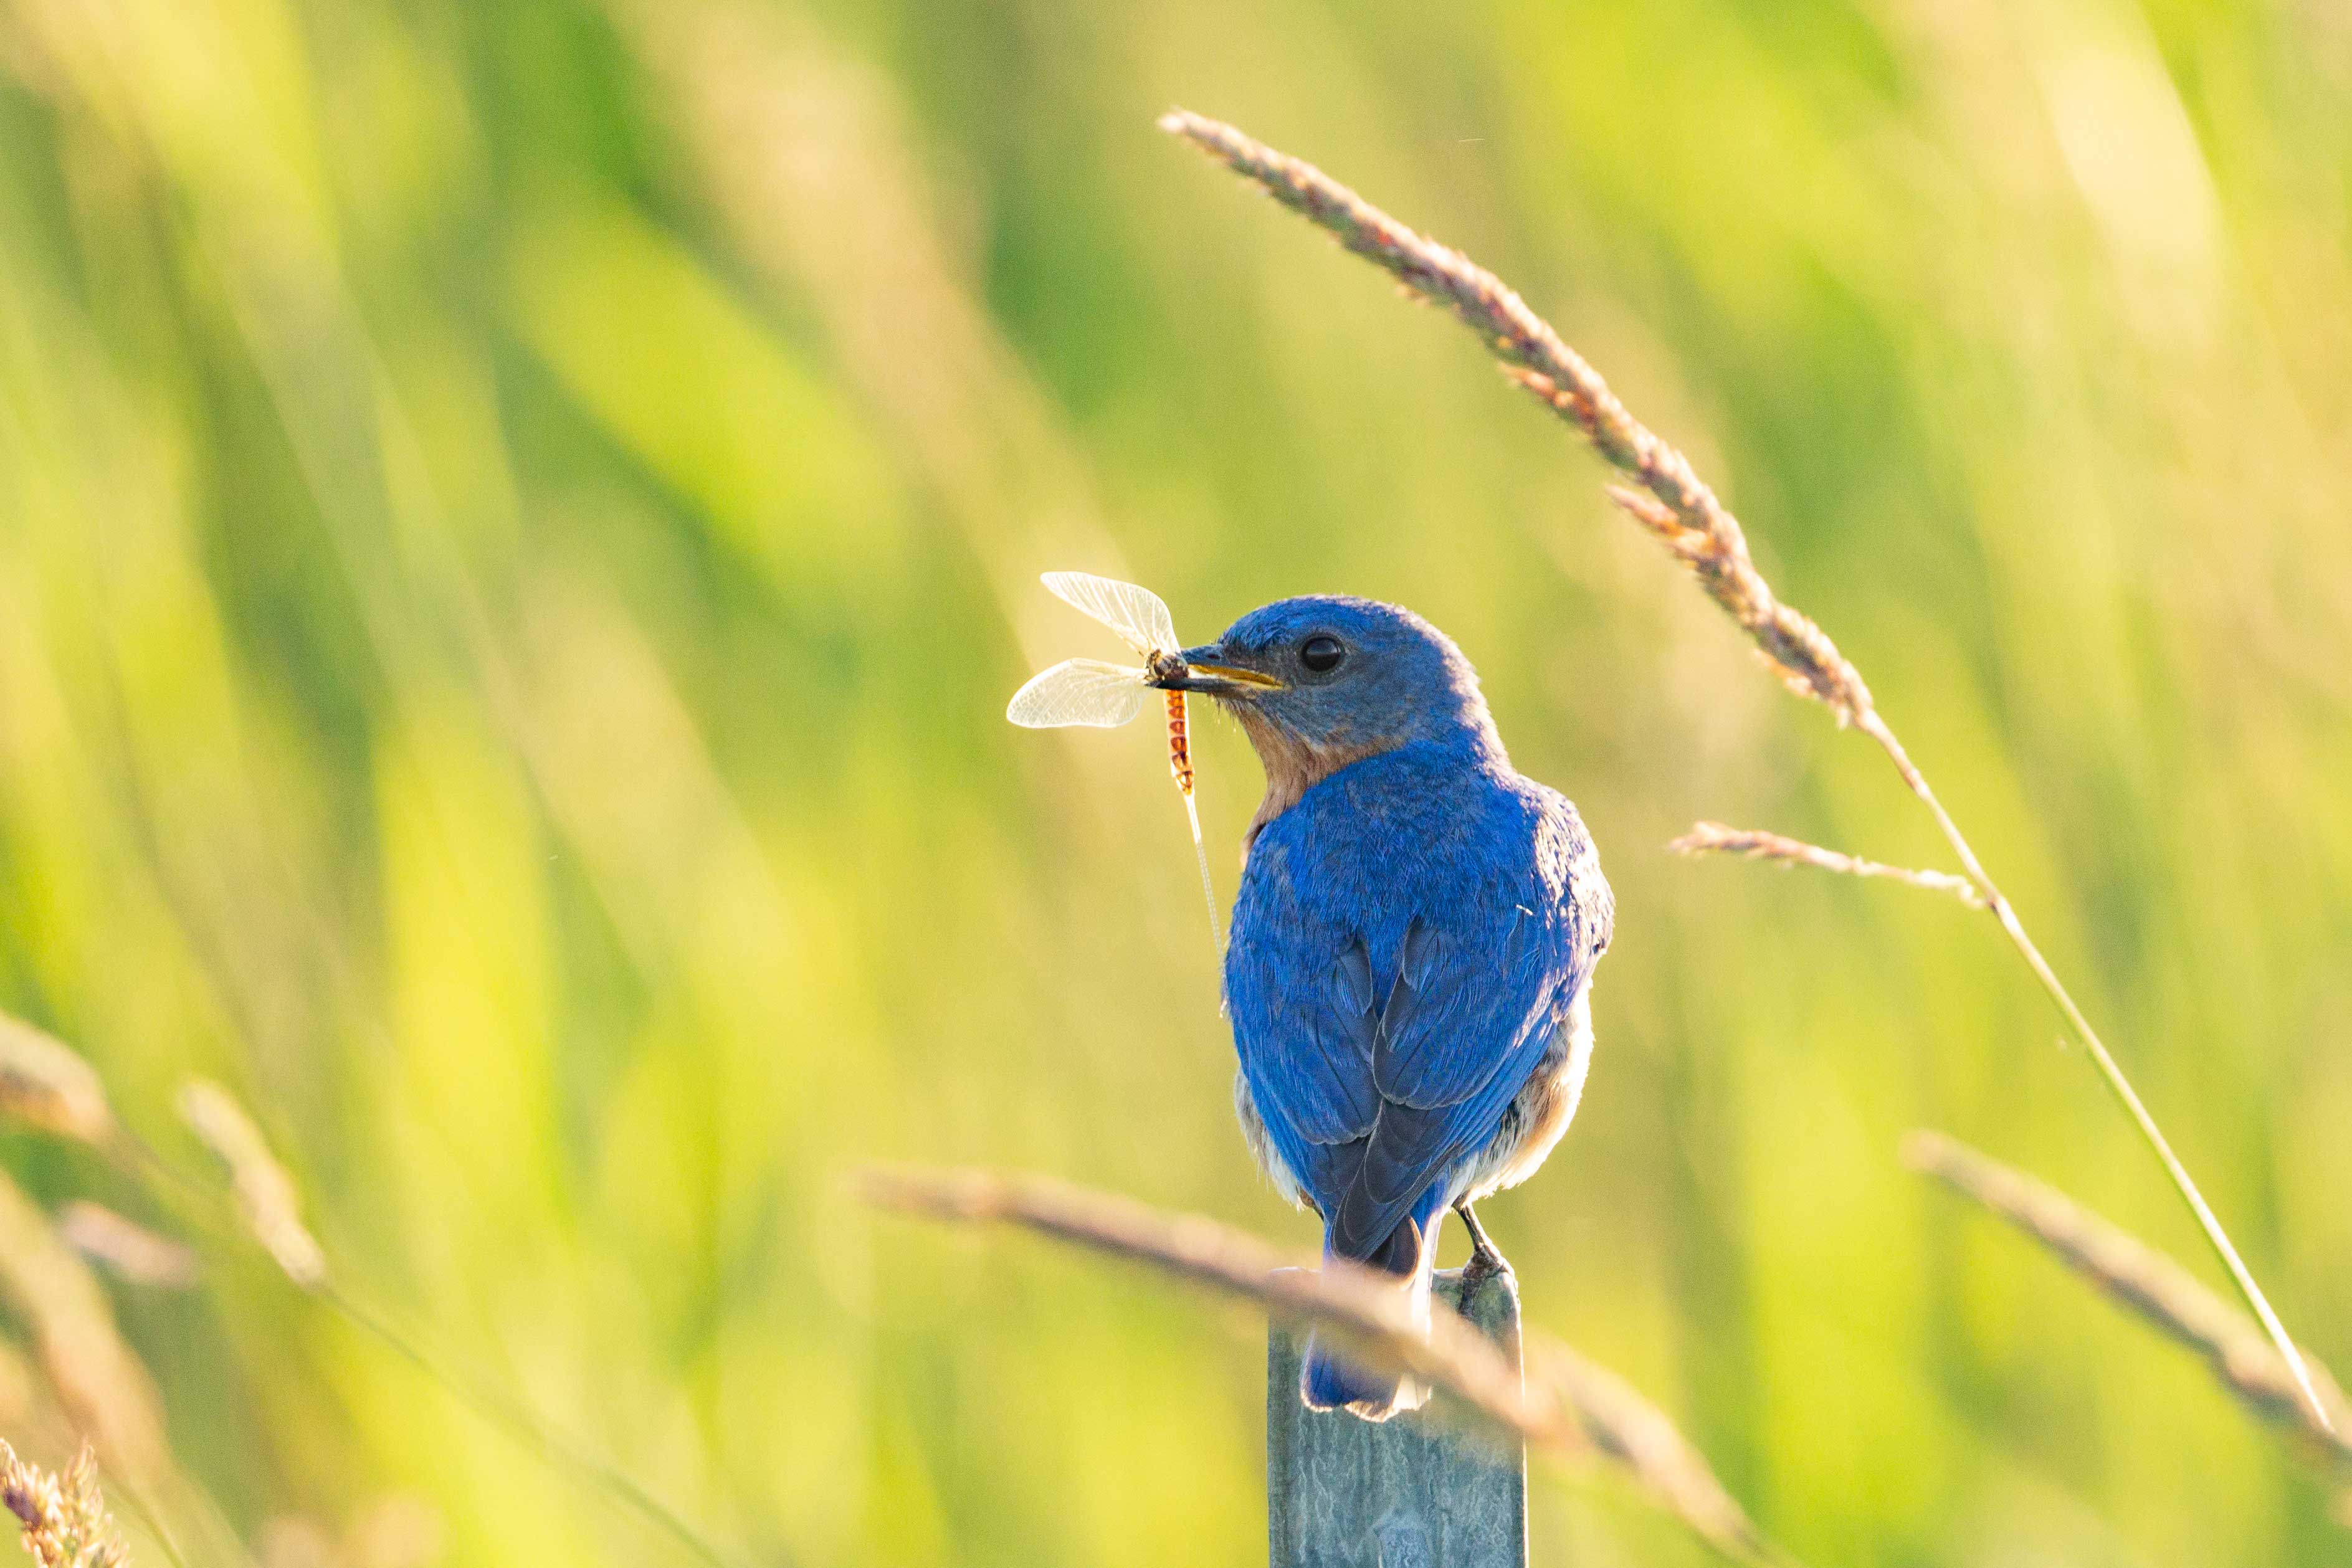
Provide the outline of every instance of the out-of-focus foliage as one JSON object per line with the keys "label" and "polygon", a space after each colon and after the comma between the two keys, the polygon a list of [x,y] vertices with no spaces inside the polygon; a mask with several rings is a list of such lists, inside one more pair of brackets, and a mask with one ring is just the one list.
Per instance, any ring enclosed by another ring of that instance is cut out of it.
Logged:
{"label": "out-of-focus foliage", "polygon": [[[191,1073],[232,1082],[294,1169],[339,1273],[758,1562],[1072,1564],[1244,1561],[1261,1549],[1261,1353],[1250,1320],[1023,1243],[954,1241],[854,1209],[836,1174],[871,1156],[1020,1165],[1300,1239],[1231,1128],[1228,1047],[1188,846],[1151,729],[1042,736],[1003,724],[1003,699],[1040,660],[1110,649],[1034,585],[1041,569],[1089,568],[1148,582],[1195,636],[1280,593],[1346,589],[1409,601],[1476,660],[1516,760],[1583,805],[1621,900],[1586,1108],[1543,1177],[1487,1214],[1539,1320],[1656,1396],[1769,1532],[1816,1562],[2309,1562],[2342,1549],[2322,1496],[2189,1361],[1896,1166],[1904,1128],[1944,1125],[2195,1260],[2194,1231],[1987,923],[1909,891],[1668,856],[1692,818],[1754,822],[1899,863],[1937,863],[1930,831],[1876,758],[1757,672],[1733,632],[1598,494],[1596,464],[1443,323],[1150,128],[1171,101],[1233,119],[1475,255],[1523,290],[1738,507],[1774,584],[1837,637],[2136,1076],[2293,1327],[2352,1362],[2352,23],[2321,0],[1297,5],[579,0],[24,0],[0,21],[0,1004],[88,1051],[127,1123],[191,1160],[172,1097]],[[179,1461],[248,1542],[275,1516],[352,1521],[388,1491],[428,1498],[457,1562],[663,1563],[675,1552],[250,1259],[181,1295],[117,1288],[127,1333],[157,1374]],[[1688,1561],[1675,1529],[1605,1490],[1541,1498],[1538,1555],[1584,1564]],[[1195,751],[1223,893],[1257,779],[1237,734],[1203,721]],[[92,1194],[152,1224],[167,1218],[79,1154],[12,1133],[6,1164],[48,1204]]]}

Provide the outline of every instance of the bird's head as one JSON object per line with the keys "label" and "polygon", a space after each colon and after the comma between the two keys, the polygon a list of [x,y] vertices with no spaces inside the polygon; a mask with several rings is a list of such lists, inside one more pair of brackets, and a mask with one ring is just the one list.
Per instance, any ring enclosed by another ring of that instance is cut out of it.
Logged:
{"label": "bird's head", "polygon": [[1483,755],[1501,756],[1501,748],[1471,665],[1450,639],[1421,617],[1395,605],[1349,596],[1308,596],[1278,601],[1243,616],[1214,643],[1182,651],[1183,670],[1169,672],[1153,685],[1210,695],[1238,719],[1260,757],[1268,779],[1267,821],[1315,782],[1355,760],[1419,741],[1451,742]]}

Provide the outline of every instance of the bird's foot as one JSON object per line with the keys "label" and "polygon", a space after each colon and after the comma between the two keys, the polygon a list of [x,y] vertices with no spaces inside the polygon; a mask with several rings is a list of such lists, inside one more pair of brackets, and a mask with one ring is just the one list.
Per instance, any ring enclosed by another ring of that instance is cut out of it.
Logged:
{"label": "bird's foot", "polygon": [[1454,1210],[1463,1221],[1473,1245],[1473,1253],[1461,1271],[1465,1285],[1473,1285],[1491,1276],[1510,1271],[1510,1265],[1492,1243],[1470,1205],[1465,1202],[1454,1205]]}
{"label": "bird's foot", "polygon": [[1497,1251],[1489,1248],[1475,1249],[1459,1272],[1465,1286],[1475,1286],[1492,1277],[1511,1273],[1511,1268],[1507,1260]]}

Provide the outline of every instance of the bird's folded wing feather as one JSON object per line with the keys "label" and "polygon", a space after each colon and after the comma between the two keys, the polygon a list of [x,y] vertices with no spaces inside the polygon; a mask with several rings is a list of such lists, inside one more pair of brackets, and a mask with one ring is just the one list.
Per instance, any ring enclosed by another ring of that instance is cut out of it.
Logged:
{"label": "bird's folded wing feather", "polygon": [[1228,973],[1228,999],[1243,1067],[1270,1139],[1327,1217],[1334,1252],[1370,1258],[1443,1172],[1495,1136],[1506,1108],[1534,1070],[1549,1040],[1554,1003],[1582,985],[1605,938],[1605,913],[1530,869],[1527,873],[1416,911],[1403,939],[1376,959],[1360,930],[1304,904],[1288,876],[1265,878],[1266,900]]}
{"label": "bird's folded wing feather", "polygon": [[1568,945],[1552,940],[1554,919],[1512,902],[1424,913],[1411,926],[1380,1019],[1370,1067],[1379,1109],[1329,1227],[1328,1245],[1342,1257],[1371,1257],[1442,1174],[1493,1138],[1509,1103],[1532,1073],[1549,1039],[1554,1002],[1569,979]]}

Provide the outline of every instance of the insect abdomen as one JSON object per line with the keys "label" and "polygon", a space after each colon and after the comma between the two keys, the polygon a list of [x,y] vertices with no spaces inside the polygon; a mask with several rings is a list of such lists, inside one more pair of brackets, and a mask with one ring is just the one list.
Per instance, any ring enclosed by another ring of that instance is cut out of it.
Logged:
{"label": "insect abdomen", "polygon": [[1170,757],[1171,773],[1181,791],[1189,798],[1193,792],[1194,776],[1189,752],[1186,695],[1181,691],[1171,691],[1166,694]]}

